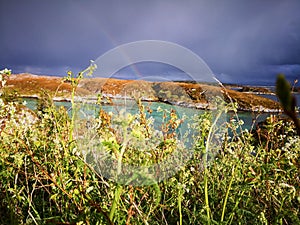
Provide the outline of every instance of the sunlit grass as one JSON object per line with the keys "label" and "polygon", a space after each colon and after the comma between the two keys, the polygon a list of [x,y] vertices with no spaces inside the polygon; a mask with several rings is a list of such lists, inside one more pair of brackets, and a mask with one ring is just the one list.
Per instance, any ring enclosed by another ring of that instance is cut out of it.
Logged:
{"label": "sunlit grass", "polygon": [[[192,158],[173,176],[159,182],[155,182],[150,185],[138,186],[117,183],[104,177],[92,163],[86,164],[87,160],[73,135],[74,121],[65,108],[55,106],[50,96],[41,99],[35,112],[30,111],[24,107],[19,107],[21,103],[2,100],[6,96],[1,96],[0,105],[0,224],[299,224],[300,184],[299,176],[300,168],[299,158],[300,148],[300,139],[297,135],[292,122],[271,116],[258,131],[252,133],[246,130],[240,131],[240,121],[224,122],[223,126],[229,128],[223,135],[221,149],[217,147],[209,141],[217,128],[209,111],[196,118],[194,124],[189,124],[197,130],[193,137],[195,150]],[[138,114],[125,117],[118,115],[111,117],[103,112],[95,120],[94,128],[100,143],[108,154],[115,156],[120,167],[117,173],[121,171],[123,164],[136,162],[142,158],[147,159],[139,163],[146,163],[162,160],[167,156],[157,151],[174,151],[177,136],[173,134],[172,125],[176,127],[177,118],[170,116],[164,121],[165,132],[161,132],[161,141],[157,147],[141,153],[136,145],[138,140],[149,139],[155,130],[145,112],[140,101]],[[206,155],[208,148],[216,148],[214,159],[206,163]],[[232,106],[226,105],[227,109],[232,110]],[[137,142],[128,142],[129,138]]]}

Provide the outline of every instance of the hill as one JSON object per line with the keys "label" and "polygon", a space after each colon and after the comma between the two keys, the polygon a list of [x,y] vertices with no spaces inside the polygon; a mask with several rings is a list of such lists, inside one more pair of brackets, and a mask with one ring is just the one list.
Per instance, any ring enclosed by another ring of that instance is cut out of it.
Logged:
{"label": "hill", "polygon": [[[211,99],[215,96],[219,96],[227,101],[237,102],[239,110],[248,111],[275,112],[280,110],[280,105],[275,101],[249,93],[245,93],[233,90],[227,88],[204,84],[181,82],[150,82],[142,80],[125,80],[102,78],[86,78],[81,80],[76,90],[76,94],[81,97],[96,98],[98,93],[111,98],[135,98],[139,97],[148,101],[159,101],[171,104],[175,104],[190,107],[194,107],[203,109],[211,107]],[[71,97],[72,85],[61,77],[49,76],[44,76],[22,73],[24,74],[14,74],[9,77],[6,87],[8,91],[17,91],[21,96],[34,97],[38,97],[40,92],[44,90],[49,92],[58,99],[67,100]]]}

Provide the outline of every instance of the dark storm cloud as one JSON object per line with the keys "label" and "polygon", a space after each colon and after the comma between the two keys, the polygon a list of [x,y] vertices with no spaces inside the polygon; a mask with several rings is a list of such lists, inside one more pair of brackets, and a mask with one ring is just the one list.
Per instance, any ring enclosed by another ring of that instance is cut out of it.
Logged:
{"label": "dark storm cloud", "polygon": [[49,1],[18,1],[14,0],[8,1],[0,0],[0,26],[1,30],[0,41],[0,66],[35,73],[63,74],[67,69],[78,70],[87,66],[90,60],[96,58],[117,45],[133,41],[148,39],[155,39],[175,42],[190,49],[203,58],[220,79],[226,82],[258,82],[273,81],[278,72],[286,72],[290,80],[299,77],[300,54],[300,1],[265,0],[237,1],[232,0],[226,1],[173,1],[169,0],[145,1],[85,1],[81,0]]}

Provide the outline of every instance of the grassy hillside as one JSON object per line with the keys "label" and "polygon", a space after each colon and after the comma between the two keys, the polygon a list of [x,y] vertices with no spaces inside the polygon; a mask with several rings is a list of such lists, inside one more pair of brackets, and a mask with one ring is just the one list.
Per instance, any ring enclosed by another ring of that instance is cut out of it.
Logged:
{"label": "grassy hillside", "polygon": [[[143,99],[155,101],[163,101],[173,103],[188,103],[190,106],[204,108],[209,107],[208,105],[211,96],[220,96],[228,102],[232,101],[237,102],[239,110],[254,111],[275,111],[281,109],[278,103],[272,100],[248,93],[245,93],[219,87],[210,85],[179,82],[149,82],[141,80],[125,80],[98,78],[87,78],[82,80],[81,80],[76,90],[76,94],[79,96],[95,96],[100,93],[118,97],[124,96],[135,97],[142,97]],[[11,75],[7,82],[7,89],[16,91],[22,95],[28,96],[39,95],[40,90],[46,90],[48,91],[57,97],[63,97],[70,98],[72,87],[70,83],[63,80],[64,78],[48,76],[39,76],[28,74]]]}

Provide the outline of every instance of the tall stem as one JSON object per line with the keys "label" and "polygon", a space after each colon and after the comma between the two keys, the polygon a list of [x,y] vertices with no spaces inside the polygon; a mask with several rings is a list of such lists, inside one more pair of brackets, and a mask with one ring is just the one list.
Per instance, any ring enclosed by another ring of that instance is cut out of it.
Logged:
{"label": "tall stem", "polygon": [[[127,129],[125,125],[123,132],[124,138],[123,145],[118,156],[117,176],[117,179],[118,179],[121,173],[122,169],[122,162],[123,154],[124,154],[128,143],[127,134]],[[119,203],[119,201],[122,191],[122,187],[121,185],[117,183],[117,186],[114,195],[113,203],[112,204],[109,215],[110,220],[113,221],[113,218],[116,210]],[[115,181],[117,182],[119,181]]]}
{"label": "tall stem", "polygon": [[211,139],[214,131],[213,130],[222,114],[222,110],[220,110],[215,119],[213,123],[210,128],[207,139],[207,144],[206,142],[205,150],[203,158],[204,168],[204,182],[205,200],[205,205],[208,221],[209,225],[211,221],[211,216],[209,204],[208,191],[208,171],[207,167],[208,165],[207,161],[208,159],[208,155]]}
{"label": "tall stem", "polygon": [[75,119],[75,111],[76,105],[74,99],[75,101],[75,89],[77,88],[73,87],[72,90],[71,101],[72,109],[71,114],[72,114],[70,127],[69,140],[71,143],[73,140],[73,134]]}
{"label": "tall stem", "polygon": [[109,218],[112,222],[113,220],[113,218],[118,205],[119,201],[122,191],[122,186],[119,184],[117,184],[117,187],[114,194],[114,198],[113,201],[109,215]]}
{"label": "tall stem", "polygon": [[178,199],[178,203],[179,219],[179,224],[182,225],[182,200],[183,190],[182,185],[179,185],[179,195],[177,201]]}
{"label": "tall stem", "polygon": [[221,218],[221,222],[223,222],[226,208],[227,200],[228,200],[229,192],[231,188],[234,177],[234,173],[235,167],[233,166],[232,170],[231,177],[228,187],[227,192],[226,190],[226,195],[224,200],[222,212]]}

